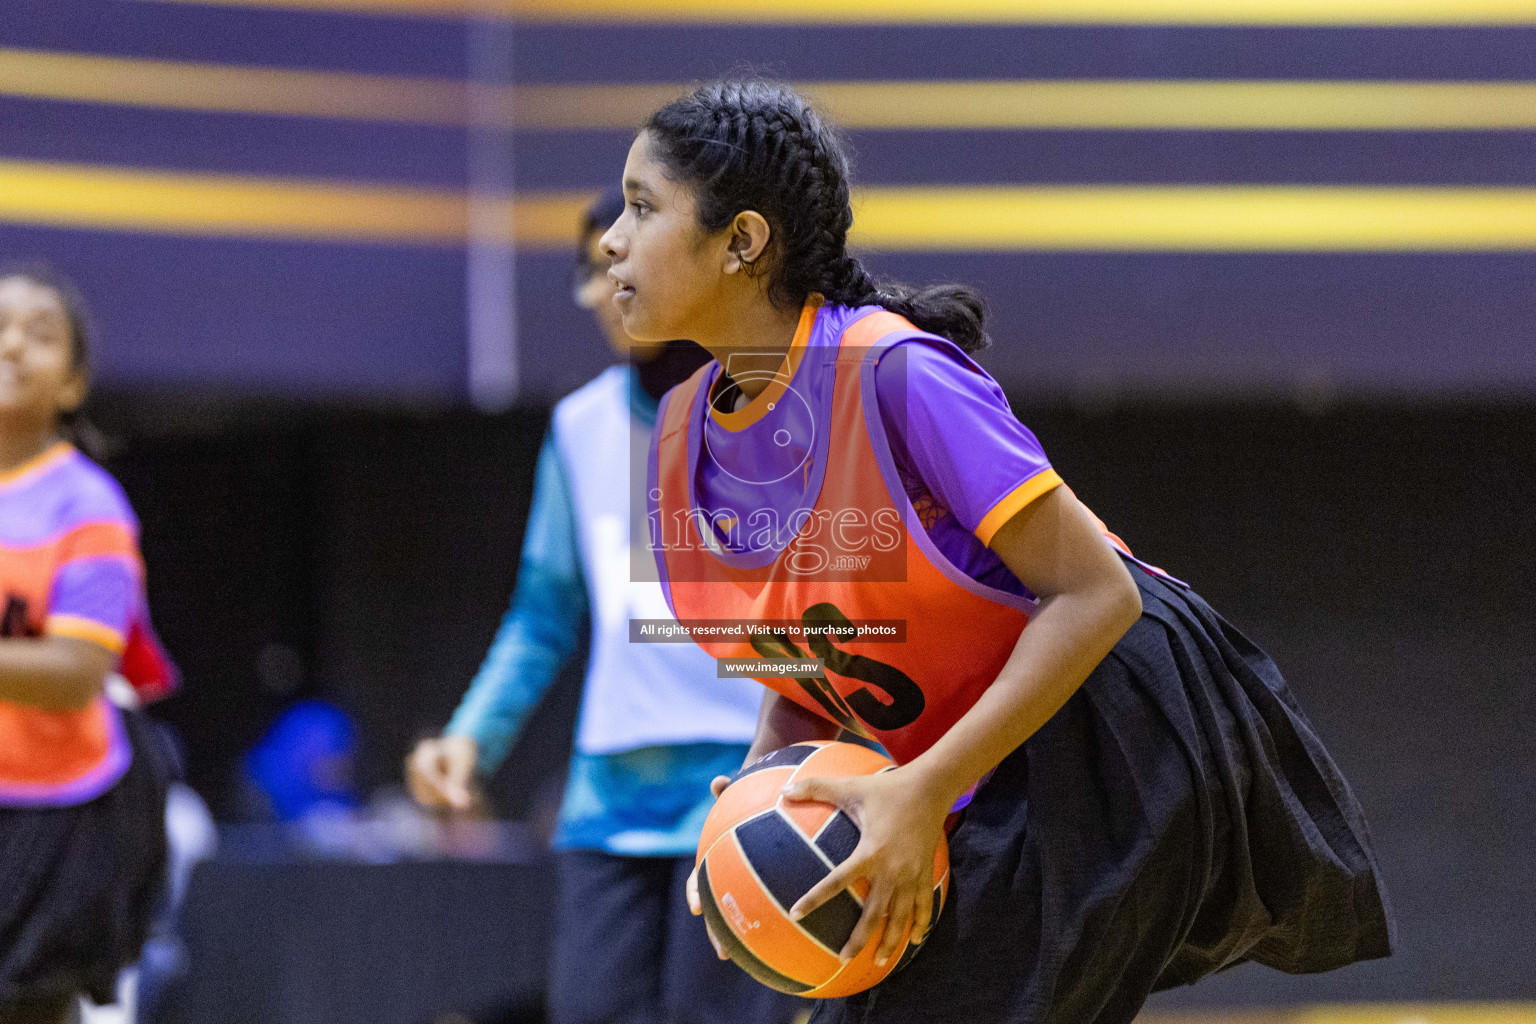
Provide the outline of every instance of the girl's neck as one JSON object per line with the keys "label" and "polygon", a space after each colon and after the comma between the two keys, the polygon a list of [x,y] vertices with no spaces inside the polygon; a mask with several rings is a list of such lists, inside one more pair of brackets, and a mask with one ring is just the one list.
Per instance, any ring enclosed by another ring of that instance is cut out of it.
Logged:
{"label": "girl's neck", "polygon": [[[743,304],[721,319],[708,337],[696,339],[728,372],[734,368],[732,357],[746,357],[740,361],[755,368],[770,363],[775,369],[789,352],[797,330],[802,310],[798,308],[786,310],[773,305],[762,292],[758,292],[754,301]],[[770,383],[766,376],[754,375],[749,379],[739,382],[742,394],[749,400],[754,398]]]}
{"label": "girl's neck", "polygon": [[0,473],[10,471],[40,456],[60,440],[56,423],[39,424],[23,421],[0,421]]}

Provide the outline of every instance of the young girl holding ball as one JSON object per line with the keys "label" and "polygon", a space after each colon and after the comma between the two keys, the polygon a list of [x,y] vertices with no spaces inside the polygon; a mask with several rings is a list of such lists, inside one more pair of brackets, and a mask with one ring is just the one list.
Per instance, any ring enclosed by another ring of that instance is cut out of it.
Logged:
{"label": "young girl holding ball", "polygon": [[[1387,953],[1391,928],[1362,811],[1272,662],[1185,585],[1137,561],[1071,493],[989,376],[967,355],[986,345],[981,300],[965,287],[912,288],[874,281],[845,246],[851,218],[847,163],[837,137],[800,96],[776,83],[735,79],[705,86],[653,114],[634,142],[624,171],[625,212],[603,238],[625,331],[639,341],[692,337],[715,359],[663,399],[650,455],[653,541],[664,591],[678,619],[904,621],[903,643],[846,640],[703,643],[715,656],[810,656],[826,662],[825,682],[773,677],[749,757],[849,727],[881,741],[900,766],[877,776],[798,782],[788,797],[837,803],[861,828],[859,847],[789,912],[799,918],[857,879],[868,879],[862,917],[842,955],[875,941],[888,957],[910,931],[927,939],[913,962],[867,993],[822,1004],[819,1022],[1131,1022],[1149,993],[1249,959],[1291,972],[1322,971]],[[947,909],[932,921],[931,863],[948,816],[968,802],[949,837],[952,878]]]}

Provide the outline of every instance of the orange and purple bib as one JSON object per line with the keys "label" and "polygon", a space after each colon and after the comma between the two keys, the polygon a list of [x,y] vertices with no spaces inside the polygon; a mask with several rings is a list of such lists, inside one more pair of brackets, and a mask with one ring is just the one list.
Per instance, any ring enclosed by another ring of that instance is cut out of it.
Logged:
{"label": "orange and purple bib", "polygon": [[[5,637],[71,636],[99,644],[120,656],[120,669],[155,695],[173,683],[173,671],[160,653],[147,619],[136,519],[115,480],[72,447],[62,443],[0,479],[0,633]],[[56,712],[0,700],[0,806],[65,806],[88,801],[111,787],[126,770],[132,757],[118,710],[103,696],[79,711]]]}
{"label": "orange and purple bib", "polygon": [[[825,665],[825,675],[761,676],[760,681],[794,702],[850,730],[878,739],[899,763],[909,761],[931,745],[965,713],[1000,671],[1036,603],[1028,594],[991,588],[968,576],[936,549],[924,530],[907,527],[918,517],[898,476],[876,405],[874,368],[894,340],[918,333],[909,323],[886,311],[868,310],[844,323],[833,344],[806,345],[820,311],[811,306],[789,363],[752,404],[758,409],[801,413],[769,424],[768,457],[737,461],[705,440],[704,420],[713,415],[707,392],[719,371],[714,363],[667,395],[657,427],[650,489],[653,535],[664,590],[677,620],[791,624],[789,629],[699,641],[716,658],[816,659]],[[801,478],[803,500],[785,517],[770,503],[748,511],[738,500],[727,511],[701,502],[695,488],[703,461],[739,482],[737,492],[766,494],[789,473]],[[855,635],[859,625],[900,630],[899,641],[886,634]],[[1060,482],[1047,467],[1039,494]],[[737,382],[753,371],[732,367]]]}
{"label": "orange and purple bib", "polygon": [[[1000,673],[1038,602],[986,545],[1015,512],[1062,483],[1029,431],[1016,421],[995,382],[952,345],[879,308],[824,306],[812,299],[789,353],[779,367],[708,365],[664,398],[649,467],[650,526],[662,584],[675,618],[693,628],[700,646],[717,658],[820,662],[825,673],[755,675],[763,684],[812,712],[882,743],[899,763],[909,762],[950,729]],[[743,410],[721,413],[719,398],[754,374],[767,385]],[[890,371],[910,354],[912,380]]]}

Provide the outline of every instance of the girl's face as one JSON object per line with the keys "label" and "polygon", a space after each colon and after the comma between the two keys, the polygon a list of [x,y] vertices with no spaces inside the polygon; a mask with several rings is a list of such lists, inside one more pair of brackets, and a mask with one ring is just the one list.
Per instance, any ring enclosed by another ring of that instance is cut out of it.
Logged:
{"label": "girl's face", "polygon": [[607,275],[617,290],[613,300],[621,316],[625,333],[638,342],[662,342],[675,338],[699,338],[707,332],[699,329],[721,315],[721,293],[728,253],[729,230],[710,236],[698,224],[692,192],[685,186],[668,178],[661,163],[653,157],[649,133],[640,133],[630,149],[624,171],[625,211],[599,242],[612,263]]}
{"label": "girl's face", "polygon": [[52,419],[78,408],[86,394],[86,375],[75,365],[73,331],[62,299],[54,290],[24,277],[0,278],[0,414],[32,420]]}
{"label": "girl's face", "polygon": [[601,245],[602,231],[595,229],[588,235],[584,262],[578,268],[574,294],[577,305],[592,312],[606,340],[615,353],[622,356],[629,353],[632,341],[625,332],[619,311],[613,300],[617,290],[608,277],[609,259]]}

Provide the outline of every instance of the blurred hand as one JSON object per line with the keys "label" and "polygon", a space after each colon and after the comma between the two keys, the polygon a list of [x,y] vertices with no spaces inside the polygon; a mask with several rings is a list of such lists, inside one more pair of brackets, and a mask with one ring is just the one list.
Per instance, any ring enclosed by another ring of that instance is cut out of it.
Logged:
{"label": "blurred hand", "polygon": [[[697,916],[702,914],[702,907],[698,889],[698,870],[696,866],[689,876],[686,885],[686,895],[689,908],[692,914]],[[712,780],[710,788],[712,795],[718,798],[732,780],[727,776],[717,776]],[[709,927],[706,920],[706,933],[719,958],[723,960],[728,959]]]}
{"label": "blurred hand", "polygon": [[406,760],[406,779],[411,795],[424,806],[469,811],[478,801],[473,778],[478,756],[478,746],[474,739],[464,736],[442,736],[421,741]]}

